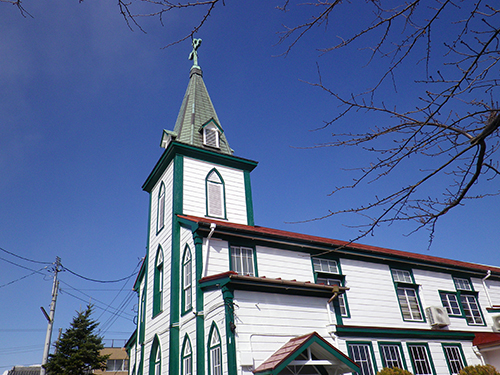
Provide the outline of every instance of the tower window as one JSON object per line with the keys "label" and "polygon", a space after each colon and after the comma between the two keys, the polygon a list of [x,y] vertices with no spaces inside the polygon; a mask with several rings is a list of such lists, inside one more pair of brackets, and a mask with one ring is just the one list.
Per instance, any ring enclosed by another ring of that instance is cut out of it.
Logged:
{"label": "tower window", "polygon": [[211,123],[210,123],[203,128],[203,144],[210,147],[219,148],[220,146],[220,134],[219,130],[215,124]]}
{"label": "tower window", "polygon": [[207,175],[206,182],[207,206],[207,216],[221,218],[225,218],[225,189],[224,182],[221,176],[215,168]]}

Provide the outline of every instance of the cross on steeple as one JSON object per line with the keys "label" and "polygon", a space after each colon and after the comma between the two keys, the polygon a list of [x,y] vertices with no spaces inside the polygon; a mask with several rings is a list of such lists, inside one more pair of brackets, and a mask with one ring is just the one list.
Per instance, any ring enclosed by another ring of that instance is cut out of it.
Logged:
{"label": "cross on steeple", "polygon": [[193,60],[193,67],[198,67],[198,55],[197,51],[200,45],[201,45],[202,39],[198,38],[199,39],[193,39],[192,42],[193,50],[190,54],[189,56],[189,60]]}

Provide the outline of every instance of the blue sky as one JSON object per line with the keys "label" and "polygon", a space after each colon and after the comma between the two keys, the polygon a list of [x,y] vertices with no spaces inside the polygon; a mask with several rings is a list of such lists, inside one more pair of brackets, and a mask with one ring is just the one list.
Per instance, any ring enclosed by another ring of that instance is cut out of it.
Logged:
{"label": "blue sky", "polygon": [[[145,33],[128,29],[114,2],[63,2],[52,0],[38,2],[26,0],[25,7],[33,17],[23,18],[13,6],[0,2],[0,244],[0,248],[32,260],[52,263],[58,255],[67,269],[91,279],[116,280],[132,274],[145,253],[148,196],[140,188],[163,151],[159,146],[162,129],[172,129],[188,82],[190,41],[164,49],[165,45],[185,35],[196,23],[198,13],[172,12],[161,27],[157,20],[142,19]],[[356,237],[358,231],[345,225],[359,225],[361,217],[340,216],[304,224],[286,224],[324,215],[329,210],[356,204],[376,191],[399,185],[409,172],[402,170],[380,185],[328,196],[333,187],[348,183],[355,175],[346,170],[367,160],[361,149],[303,148],[330,141],[331,129],[313,131],[340,110],[326,93],[306,83],[318,81],[317,63],[325,83],[343,93],[355,92],[381,69],[379,62],[366,66],[367,55],[356,50],[345,54],[320,54],[315,48],[330,46],[335,38],[330,29],[316,28],[285,57],[276,33],[286,24],[292,24],[301,13],[277,11],[275,2],[226,2],[226,6],[218,8],[198,36],[204,40],[198,52],[204,79],[234,154],[260,162],[251,175],[256,225],[260,225],[345,240]],[[36,364],[41,362],[46,324],[39,307],[49,308],[52,279],[43,264],[25,261],[0,250],[0,338],[0,373],[16,365]],[[426,231],[407,236],[410,226],[399,224],[379,229],[361,243],[499,266],[498,198],[494,197],[460,206],[439,222],[435,239],[429,251]],[[130,292],[134,278],[122,283],[93,283],[62,271],[53,338],[57,337],[58,328],[67,328],[73,316],[90,301],[96,305],[95,316],[105,329],[105,344],[122,345],[134,328],[132,320],[137,308],[135,296]],[[416,94],[384,88],[383,95],[403,105],[416,106]],[[345,119],[339,126],[367,126],[380,120],[361,113]],[[334,19],[347,27],[364,15],[347,13]],[[413,77],[400,77],[400,87],[405,88]],[[34,269],[40,272],[8,285],[3,285],[30,274]],[[422,65],[413,65],[411,73],[423,72]]]}

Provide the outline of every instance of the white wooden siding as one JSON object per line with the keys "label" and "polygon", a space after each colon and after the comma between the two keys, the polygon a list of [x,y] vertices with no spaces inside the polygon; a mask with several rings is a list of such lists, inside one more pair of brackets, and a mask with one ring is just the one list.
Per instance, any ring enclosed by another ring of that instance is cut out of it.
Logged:
{"label": "white wooden siding", "polygon": [[[207,240],[208,239],[204,238],[203,247],[203,263],[204,267],[203,276],[206,276],[218,274],[229,271],[230,270],[229,255],[228,242],[212,237],[209,242],[210,248],[207,252]],[[216,237],[216,231],[214,235]]]}
{"label": "white wooden siding", "polygon": [[222,177],[224,181],[225,189],[225,197],[227,217],[227,221],[244,224],[247,224],[247,215],[244,176],[243,171],[186,157],[184,159],[184,169],[183,208],[183,213],[185,214],[203,217],[206,215],[206,178],[209,172],[215,167]]}
{"label": "white wooden siding", "polygon": [[313,297],[242,291],[236,290],[234,296],[237,351],[240,357],[242,353],[249,353],[253,356],[255,368],[284,344],[292,338],[316,331],[323,337],[327,338],[328,313],[325,299]]}
{"label": "white wooden siding", "polygon": [[312,268],[311,257],[308,253],[297,252],[267,247],[257,246],[256,251],[258,275],[261,277],[278,278],[289,280],[307,281],[314,282],[314,277]]}
{"label": "white wooden siding", "polygon": [[[225,310],[222,292],[218,290],[208,292],[204,293],[204,304],[205,334],[204,347],[207,348],[212,323],[215,322],[219,332],[221,341],[222,363],[222,373],[226,375],[228,370],[227,355],[227,351],[225,327]],[[205,358],[205,373],[210,374],[208,367],[208,363],[209,353],[206,353]]]}

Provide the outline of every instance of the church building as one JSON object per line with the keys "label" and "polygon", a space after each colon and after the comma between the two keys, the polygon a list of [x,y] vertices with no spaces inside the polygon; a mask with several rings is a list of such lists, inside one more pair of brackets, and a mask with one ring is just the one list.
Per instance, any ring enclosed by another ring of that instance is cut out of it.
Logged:
{"label": "church building", "polygon": [[149,207],[147,252],[134,287],[138,295],[137,327],[127,343],[130,375],[332,375],[348,373],[371,375],[385,367],[399,367],[417,375],[455,375],[466,365],[491,364],[500,369],[500,268],[318,237],[257,226],[254,221],[250,175],[257,162],[234,155],[206,88],[197,58],[197,49],[201,41],[195,39],[188,86],[173,130],[164,130],[160,145],[165,150],[142,187],[149,195]]}

